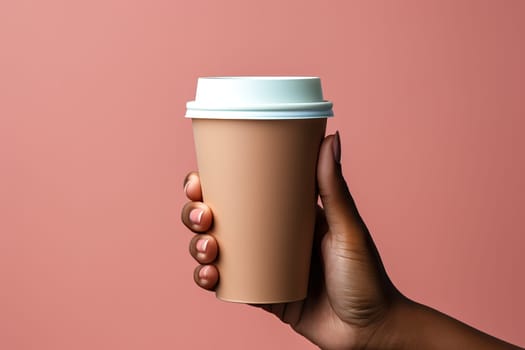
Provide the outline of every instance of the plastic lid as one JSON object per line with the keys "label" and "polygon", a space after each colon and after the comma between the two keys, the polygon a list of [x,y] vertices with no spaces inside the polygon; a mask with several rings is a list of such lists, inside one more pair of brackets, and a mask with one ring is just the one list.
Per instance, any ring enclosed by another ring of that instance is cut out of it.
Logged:
{"label": "plastic lid", "polygon": [[332,103],[323,99],[320,77],[260,77],[254,76],[252,77],[206,77],[198,79],[195,100],[187,103],[186,118],[226,119],[269,119],[322,118],[333,116]]}

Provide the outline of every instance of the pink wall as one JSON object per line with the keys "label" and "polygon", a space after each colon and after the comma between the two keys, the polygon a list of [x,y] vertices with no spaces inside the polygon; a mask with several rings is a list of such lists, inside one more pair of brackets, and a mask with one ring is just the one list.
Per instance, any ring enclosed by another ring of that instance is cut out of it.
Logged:
{"label": "pink wall", "polygon": [[219,302],[212,294],[199,290],[191,281],[194,263],[186,251],[191,234],[180,224],[179,211],[183,204],[182,181],[186,172],[195,168],[190,121],[183,119],[186,101],[192,99],[198,75],[321,75],[327,97],[334,101],[336,117],[329,122],[329,132],[341,130],[344,169],[359,206],[372,231],[391,277],[404,293],[493,334],[524,346],[525,282],[524,239],[525,181],[525,1],[280,1],[190,1],[138,0],[57,1],[18,0],[0,2],[0,349],[209,349],[314,348],[270,315],[250,307]]}

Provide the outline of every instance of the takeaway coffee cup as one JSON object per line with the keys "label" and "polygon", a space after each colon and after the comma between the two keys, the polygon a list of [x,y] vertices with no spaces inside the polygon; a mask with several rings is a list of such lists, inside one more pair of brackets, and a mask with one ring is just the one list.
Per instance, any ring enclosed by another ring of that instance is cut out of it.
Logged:
{"label": "takeaway coffee cup", "polygon": [[216,291],[217,297],[227,301],[249,303],[275,303],[299,300],[306,298],[317,201],[316,186],[316,167],[319,148],[325,133],[326,118],[332,116],[332,103],[323,99],[320,79],[315,77],[211,77],[198,79],[195,101],[187,102],[186,117],[192,119],[197,160],[204,201],[212,210],[214,219],[210,233],[218,240],[219,254],[216,263],[220,276]]}

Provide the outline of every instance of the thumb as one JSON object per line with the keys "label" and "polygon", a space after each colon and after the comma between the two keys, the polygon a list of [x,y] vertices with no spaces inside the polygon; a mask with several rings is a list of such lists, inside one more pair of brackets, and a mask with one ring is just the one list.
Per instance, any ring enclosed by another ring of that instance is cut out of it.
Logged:
{"label": "thumb", "polygon": [[366,236],[366,228],[358,212],[342,173],[342,168],[340,163],[341,151],[341,146],[339,132],[335,132],[337,134],[326,137],[321,145],[318,162],[317,177],[319,192],[324,209],[327,222],[335,238],[339,238],[348,243],[348,239],[355,240],[356,238],[360,240]]}

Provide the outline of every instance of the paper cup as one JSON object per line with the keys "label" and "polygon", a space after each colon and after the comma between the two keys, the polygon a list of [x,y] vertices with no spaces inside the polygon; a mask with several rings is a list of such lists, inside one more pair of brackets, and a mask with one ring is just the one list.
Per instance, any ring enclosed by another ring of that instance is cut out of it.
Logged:
{"label": "paper cup", "polygon": [[195,101],[188,102],[186,117],[192,118],[196,153],[204,201],[212,209],[214,220],[210,233],[218,240],[219,254],[216,263],[220,277],[216,290],[217,297],[223,300],[247,303],[278,303],[305,299],[307,292],[317,199],[316,188],[316,167],[319,148],[325,133],[326,118],[332,116],[332,103],[323,100],[320,79],[312,77],[218,77],[214,78],[199,78]]}

